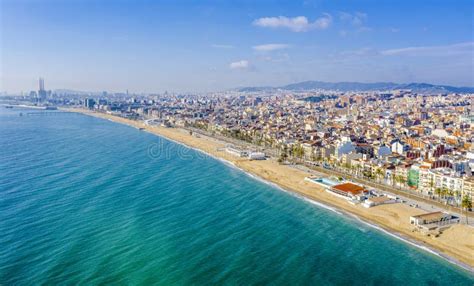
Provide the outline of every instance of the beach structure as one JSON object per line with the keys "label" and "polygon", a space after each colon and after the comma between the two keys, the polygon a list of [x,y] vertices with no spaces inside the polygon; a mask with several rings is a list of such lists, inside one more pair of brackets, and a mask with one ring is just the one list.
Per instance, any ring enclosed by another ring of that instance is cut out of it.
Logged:
{"label": "beach structure", "polygon": [[414,225],[417,229],[423,232],[427,232],[436,230],[440,230],[448,227],[453,224],[460,223],[460,218],[445,212],[438,211],[434,212],[411,216],[410,219],[410,224]]}
{"label": "beach structure", "polygon": [[158,118],[153,118],[155,119],[149,119],[144,121],[144,124],[148,126],[156,126],[160,125],[163,121],[162,120]]}
{"label": "beach structure", "polygon": [[399,202],[399,200],[395,197],[391,196],[387,196],[383,195],[385,196],[376,196],[367,198],[362,205],[367,208],[385,204],[391,204]]}
{"label": "beach structure", "polygon": [[346,183],[339,184],[326,188],[326,191],[331,194],[350,200],[361,201],[365,198],[365,195],[369,193],[368,192],[365,188],[359,185],[350,182],[346,182]]}
{"label": "beach structure", "polygon": [[249,159],[252,160],[265,160],[266,156],[265,157],[265,153],[261,152],[250,152],[248,155]]}
{"label": "beach structure", "polygon": [[226,152],[234,156],[241,157],[247,157],[249,154],[249,152],[244,150],[241,150],[231,145],[227,145],[225,149]]}

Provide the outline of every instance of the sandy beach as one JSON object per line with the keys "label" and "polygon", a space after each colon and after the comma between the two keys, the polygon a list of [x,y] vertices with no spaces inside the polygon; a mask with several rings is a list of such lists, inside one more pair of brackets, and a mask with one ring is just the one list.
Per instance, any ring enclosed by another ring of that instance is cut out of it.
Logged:
{"label": "sandy beach", "polygon": [[226,143],[213,138],[190,135],[188,131],[178,128],[169,128],[154,126],[147,126],[142,122],[134,121],[103,113],[97,113],[81,109],[62,109],[68,111],[77,112],[141,128],[149,132],[184,144],[190,147],[201,150],[212,156],[226,160],[241,169],[260,178],[277,185],[284,189],[298,194],[308,199],[328,205],[343,211],[343,215],[353,214],[362,220],[375,225],[391,233],[434,251],[446,258],[457,263],[467,269],[473,272],[474,262],[474,228],[461,224],[455,225],[444,231],[437,237],[429,237],[413,231],[413,227],[409,222],[409,216],[420,214],[426,212],[401,203],[377,206],[372,208],[365,208],[360,205],[353,205],[342,199],[327,193],[322,187],[304,180],[309,174],[290,166],[282,165],[272,159],[253,161],[233,156],[222,150]]}

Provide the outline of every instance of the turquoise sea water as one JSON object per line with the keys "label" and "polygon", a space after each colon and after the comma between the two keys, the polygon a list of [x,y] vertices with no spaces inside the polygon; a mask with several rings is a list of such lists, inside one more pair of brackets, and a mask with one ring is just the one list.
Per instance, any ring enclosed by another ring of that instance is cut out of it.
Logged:
{"label": "turquoise sea water", "polygon": [[0,115],[0,285],[76,284],[207,285],[211,284],[250,285],[472,285],[474,281],[472,274],[437,257],[400,241],[356,221],[317,206],[258,181],[223,163],[161,138],[127,126],[78,114],[18,116],[23,110],[8,110],[1,107]]}

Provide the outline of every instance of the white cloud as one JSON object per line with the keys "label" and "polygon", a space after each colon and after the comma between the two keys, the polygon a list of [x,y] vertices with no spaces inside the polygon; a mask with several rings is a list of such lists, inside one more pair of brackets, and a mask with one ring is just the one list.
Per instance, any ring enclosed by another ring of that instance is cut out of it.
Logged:
{"label": "white cloud", "polygon": [[256,51],[263,52],[267,52],[284,49],[288,48],[290,46],[287,44],[265,44],[261,45],[253,46],[253,49]]}
{"label": "white cloud", "polygon": [[325,16],[317,19],[312,25],[313,26],[317,29],[327,29],[330,25],[332,21],[332,17],[328,14],[325,14]]}
{"label": "white cloud", "polygon": [[368,16],[366,13],[357,12],[353,13],[343,12],[339,12],[339,17],[340,21],[346,24],[344,29],[343,32],[338,33],[342,36],[346,36],[349,34],[354,34],[373,31],[373,29],[367,26],[367,22]]}
{"label": "white cloud", "polygon": [[342,52],[338,55],[345,57],[364,57],[375,56],[379,54],[380,53],[376,50],[372,48],[369,48],[365,47],[367,48],[362,48],[357,50],[345,51]]}
{"label": "white cloud", "polygon": [[394,56],[398,55],[409,56],[447,56],[463,54],[472,54],[474,50],[474,42],[466,42],[462,43],[440,46],[423,46],[392,49],[385,50],[380,52],[380,54],[388,56]]}
{"label": "white cloud", "polygon": [[368,18],[366,13],[356,12],[352,14],[350,13],[344,12],[340,12],[339,15],[340,20],[344,22],[347,22],[354,26],[363,26],[367,20],[367,18]]}
{"label": "white cloud", "polygon": [[211,47],[214,48],[227,49],[231,49],[235,47],[233,45],[221,44],[212,44]]}
{"label": "white cloud", "polygon": [[379,50],[372,48],[363,48],[356,50],[345,51],[338,53],[338,57],[344,58],[381,57],[379,56],[391,57],[395,56],[414,57],[434,57],[438,58],[443,57],[457,57],[461,58],[470,57],[474,57],[474,42],[467,42],[463,43],[460,43],[448,45],[436,46],[421,46],[401,48],[393,49]]}
{"label": "white cloud", "polygon": [[326,29],[330,26],[332,22],[332,18],[330,14],[324,14],[324,16],[317,19],[313,22],[311,22],[304,16],[299,16],[292,18],[287,17],[283,16],[273,17],[265,17],[257,19],[253,21],[253,25],[261,27],[270,28],[285,28],[295,32],[305,32],[314,29],[319,29],[321,30]]}
{"label": "white cloud", "polygon": [[241,60],[239,61],[233,62],[229,64],[230,69],[237,70],[245,70],[250,68],[250,64],[248,60]]}

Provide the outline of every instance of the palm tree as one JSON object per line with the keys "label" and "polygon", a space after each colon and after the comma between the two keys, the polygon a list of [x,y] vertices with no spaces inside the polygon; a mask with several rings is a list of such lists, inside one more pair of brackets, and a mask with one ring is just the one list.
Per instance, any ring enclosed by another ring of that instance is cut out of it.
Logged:
{"label": "palm tree", "polygon": [[472,201],[470,196],[466,194],[465,196],[464,194],[461,204],[461,209],[465,209],[466,211],[466,224],[468,224],[468,212],[471,208],[472,210]]}
{"label": "palm tree", "polygon": [[435,189],[434,192],[438,197],[438,201],[440,201],[440,198],[442,193],[442,189],[438,187],[438,188]]}
{"label": "palm tree", "polygon": [[402,182],[402,184],[406,189],[407,185],[407,177],[406,176],[402,176],[402,181],[401,179]]}
{"label": "palm tree", "polygon": [[360,169],[360,165],[359,164],[355,166],[355,176],[358,177],[359,177]]}
{"label": "palm tree", "polygon": [[396,187],[400,188],[400,177],[399,175],[395,175],[394,173],[394,180]]}
{"label": "palm tree", "polygon": [[451,189],[447,189],[448,200],[451,202],[452,205],[454,198],[454,191]]}
{"label": "palm tree", "polygon": [[407,180],[406,180],[405,176],[401,175],[399,177],[399,181],[401,185],[401,187],[404,187]]}
{"label": "palm tree", "polygon": [[285,162],[288,158],[287,149],[286,144],[280,154],[278,161],[280,163],[281,163]]}
{"label": "palm tree", "polygon": [[351,167],[349,163],[344,163],[342,166],[344,170],[345,173],[350,173],[350,171]]}
{"label": "palm tree", "polygon": [[356,173],[356,171],[357,167],[353,165],[352,164],[350,168],[351,172],[351,174],[353,177]]}
{"label": "palm tree", "polygon": [[456,188],[455,193],[455,198],[456,206],[459,206],[461,199],[461,193],[458,188],[457,190]]}
{"label": "palm tree", "polygon": [[449,191],[447,191],[449,190],[445,187],[442,188],[442,194],[441,192],[443,199],[444,199],[446,200],[446,204],[447,204],[447,196]]}
{"label": "palm tree", "polygon": [[293,147],[293,156],[300,160],[302,159],[304,154],[304,150],[302,146],[299,144],[295,144]]}
{"label": "palm tree", "polygon": [[375,175],[378,182],[380,183],[380,178],[383,177],[384,173],[382,168],[377,168],[375,172]]}
{"label": "palm tree", "polygon": [[396,180],[396,175],[393,171],[391,174],[391,182],[392,186],[395,186]]}
{"label": "palm tree", "polygon": [[430,183],[429,184],[430,188],[430,192],[433,193],[434,183],[434,181],[433,176],[430,176]]}

